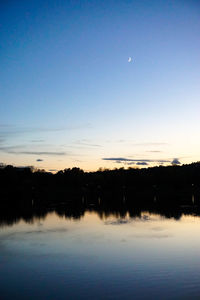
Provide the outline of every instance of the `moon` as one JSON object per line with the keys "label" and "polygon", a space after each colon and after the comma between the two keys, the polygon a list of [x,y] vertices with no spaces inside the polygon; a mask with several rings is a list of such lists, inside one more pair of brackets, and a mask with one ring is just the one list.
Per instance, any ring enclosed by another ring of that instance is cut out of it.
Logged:
{"label": "moon", "polygon": [[132,60],[132,58],[130,56],[128,59],[129,64]]}

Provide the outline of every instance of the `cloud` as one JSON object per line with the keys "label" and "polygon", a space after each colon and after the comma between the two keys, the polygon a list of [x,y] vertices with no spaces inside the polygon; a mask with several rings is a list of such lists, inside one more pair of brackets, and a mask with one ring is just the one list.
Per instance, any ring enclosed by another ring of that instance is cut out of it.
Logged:
{"label": "cloud", "polygon": [[47,171],[53,172],[57,171],[57,169],[50,169]]}
{"label": "cloud", "polygon": [[138,162],[135,164],[140,165],[148,165],[148,163],[146,162]]}
{"label": "cloud", "polygon": [[16,149],[24,148],[24,145],[16,145],[14,146],[0,146],[0,151],[10,153]]}
{"label": "cloud", "polygon": [[119,157],[115,158],[102,158],[102,160],[114,161],[118,162],[117,161],[123,162],[121,161],[132,161],[132,159],[122,158],[123,157]]}
{"label": "cloud", "polygon": [[86,123],[82,124],[69,126],[57,127],[46,127],[40,126],[42,127],[23,126],[11,125],[6,125],[0,124],[0,131],[8,133],[7,132],[15,133],[18,132],[33,132],[42,131],[46,132],[53,131],[57,131],[70,130],[86,128],[90,128],[92,127],[90,123]]}
{"label": "cloud", "polygon": [[53,155],[63,156],[67,154],[64,152],[54,152],[48,151],[50,152],[46,151],[48,152],[44,151],[22,151],[18,152],[12,151],[14,152],[9,152],[12,153],[17,154],[32,155],[50,155],[55,156]]}
{"label": "cloud", "polygon": [[35,161],[39,162],[43,161],[43,159],[38,159]]}
{"label": "cloud", "polygon": [[[41,143],[40,146],[45,144],[41,144],[46,141],[43,139],[30,139],[31,132],[35,135],[38,133],[53,132],[75,130],[86,128],[91,128],[90,123],[83,123],[83,124],[61,127],[39,127],[19,126],[3,124],[0,124],[0,152],[11,154],[22,155],[48,155],[63,156],[70,153],[67,153],[60,148],[58,152],[53,150],[55,149],[50,147],[54,145],[45,145],[46,150],[47,149],[51,151],[47,151],[43,150],[45,148],[36,148],[36,144],[35,145],[34,149],[32,143],[30,149],[30,145],[26,144],[22,145],[18,145],[13,142],[11,146],[11,142],[13,138],[16,142],[16,137],[21,135],[26,136],[29,138],[29,142],[34,143]],[[97,147],[99,146],[91,143],[90,147]]]}
{"label": "cloud", "polygon": [[180,165],[181,163],[178,158],[174,158],[172,162],[170,162],[174,165]]}
{"label": "cloud", "polygon": [[11,125],[4,124],[0,124],[0,139],[3,138],[7,138],[11,136],[14,136],[27,133],[48,132],[66,131],[71,130],[76,130],[88,128],[92,128],[91,124],[89,123],[85,123],[81,124],[69,126],[57,127],[35,127]]}
{"label": "cloud", "polygon": [[49,155],[53,156],[54,155],[63,156],[67,154],[66,152],[61,152],[57,151],[59,152],[53,151],[23,151],[17,150],[19,151],[15,150],[23,147],[21,146],[7,146],[3,147],[0,147],[0,151],[3,152],[11,154],[22,155]]}
{"label": "cloud", "polygon": [[38,127],[22,127],[14,126],[11,125],[6,127],[4,126],[0,126],[0,135],[3,136],[7,136],[26,133],[44,132],[59,131],[64,130],[64,128],[56,128]]}
{"label": "cloud", "polygon": [[161,163],[167,163],[171,162],[170,160],[156,159],[132,159],[120,157],[117,157],[113,158],[102,158],[102,160],[109,161],[113,161],[117,163],[120,162],[134,162],[139,163],[137,162],[144,163],[148,163],[152,162]]}

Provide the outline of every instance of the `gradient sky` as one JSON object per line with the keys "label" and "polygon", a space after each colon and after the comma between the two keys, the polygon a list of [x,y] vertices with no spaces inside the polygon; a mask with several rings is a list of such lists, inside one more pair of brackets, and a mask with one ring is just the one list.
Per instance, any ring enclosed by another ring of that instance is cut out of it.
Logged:
{"label": "gradient sky", "polygon": [[[101,167],[113,168],[118,167],[170,164],[175,158],[182,163],[188,163],[200,160],[200,4],[199,0],[163,0],[147,1],[143,0],[69,1],[65,0],[55,1],[38,0],[0,1],[0,109],[1,113],[0,126],[0,162],[20,166],[30,165],[48,170],[57,170],[75,166],[88,170],[95,170]],[[132,57],[132,61],[128,62],[128,57]]]}

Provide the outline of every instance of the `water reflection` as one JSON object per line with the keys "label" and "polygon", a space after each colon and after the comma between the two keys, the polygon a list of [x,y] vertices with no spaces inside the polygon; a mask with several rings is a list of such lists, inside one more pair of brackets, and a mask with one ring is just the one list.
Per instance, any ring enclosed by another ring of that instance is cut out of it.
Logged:
{"label": "water reflection", "polygon": [[10,199],[1,203],[0,218],[0,264],[2,277],[0,283],[0,298],[5,299],[143,299],[198,299],[200,292],[200,267],[198,263],[200,256],[199,250],[200,246],[199,232],[200,224],[200,207],[192,201],[192,196],[188,194],[188,198],[170,201],[168,206],[166,201],[159,201],[159,197],[149,196],[138,201],[128,197],[112,198],[106,199],[98,197],[90,198],[85,196],[72,201],[67,200],[45,201],[26,201],[19,199]]}
{"label": "water reflection", "polygon": [[150,214],[156,214],[165,218],[172,218],[179,220],[184,215],[200,216],[200,207],[193,193],[184,198],[179,198],[175,195],[167,201],[163,201],[163,199],[159,199],[156,195],[150,195],[137,199],[128,198],[124,196],[121,199],[117,198],[109,198],[103,199],[100,197],[88,198],[84,196],[80,197],[80,199],[60,200],[45,202],[41,199],[36,201],[32,199],[16,199],[7,199],[1,203],[0,218],[0,227],[16,224],[22,220],[28,223],[33,223],[38,220],[44,220],[50,212],[55,212],[60,217],[68,219],[80,220],[88,212],[95,212],[101,220],[103,220],[112,217],[119,219],[120,225],[127,221],[127,216],[129,219],[140,218],[144,218],[143,214],[144,210]]}

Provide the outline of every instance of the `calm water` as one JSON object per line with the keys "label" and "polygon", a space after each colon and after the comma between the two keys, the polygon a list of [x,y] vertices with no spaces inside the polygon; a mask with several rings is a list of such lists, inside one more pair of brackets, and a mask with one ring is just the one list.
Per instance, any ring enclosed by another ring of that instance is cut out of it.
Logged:
{"label": "calm water", "polygon": [[0,299],[7,299],[191,299],[200,298],[200,217],[182,214],[179,219],[169,218],[143,211],[140,216],[130,217],[129,212],[122,217],[111,214],[98,214],[94,211],[86,211],[80,219],[62,217],[52,211],[42,218],[36,217],[30,221],[19,220],[11,225],[1,224],[0,231]]}

